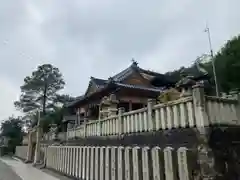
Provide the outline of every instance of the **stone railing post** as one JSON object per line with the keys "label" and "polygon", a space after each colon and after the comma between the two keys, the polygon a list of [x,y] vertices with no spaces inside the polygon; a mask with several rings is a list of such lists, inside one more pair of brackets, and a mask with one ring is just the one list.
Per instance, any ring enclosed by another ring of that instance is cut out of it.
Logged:
{"label": "stone railing post", "polygon": [[87,124],[86,126],[87,120],[86,116],[85,118],[84,116],[84,137],[86,137],[87,133],[87,127],[86,129]]}
{"label": "stone railing post", "polygon": [[155,127],[156,127],[153,123],[153,110],[154,100],[152,99],[148,99],[147,106],[147,114],[148,128],[147,126],[148,131],[154,130],[152,129]]}
{"label": "stone railing post", "polygon": [[203,85],[199,84],[193,86],[193,102],[195,114],[196,122],[196,126],[199,127],[204,127],[209,125],[208,116],[207,117],[206,107],[205,98],[204,89]]}
{"label": "stone railing post", "polygon": [[195,114],[196,124],[197,128],[196,129],[196,133],[198,140],[198,144],[197,148],[198,154],[198,161],[200,169],[199,168],[198,176],[199,176],[203,179],[214,179],[214,178],[216,174],[214,166],[214,157],[212,151],[212,150],[209,146],[209,134],[210,136],[209,122],[206,110],[206,105],[205,98],[204,89],[203,85],[199,84],[196,84],[198,85],[193,86],[193,102]]}
{"label": "stone railing post", "polygon": [[123,116],[122,116],[124,112],[124,108],[122,107],[118,109],[118,132],[120,136],[123,132]]}
{"label": "stone railing post", "polygon": [[98,136],[101,136],[102,127],[101,124],[101,116],[99,116],[98,123]]}

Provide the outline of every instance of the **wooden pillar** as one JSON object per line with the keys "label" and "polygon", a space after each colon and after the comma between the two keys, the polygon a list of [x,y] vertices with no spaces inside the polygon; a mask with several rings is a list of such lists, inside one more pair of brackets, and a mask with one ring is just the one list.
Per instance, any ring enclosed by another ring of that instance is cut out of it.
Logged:
{"label": "wooden pillar", "polygon": [[129,111],[132,111],[132,101],[129,101]]}

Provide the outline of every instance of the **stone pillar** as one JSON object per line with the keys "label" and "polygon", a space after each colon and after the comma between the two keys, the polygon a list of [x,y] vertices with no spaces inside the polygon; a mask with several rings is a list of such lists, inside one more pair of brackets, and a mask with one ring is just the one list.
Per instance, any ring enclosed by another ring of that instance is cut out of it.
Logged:
{"label": "stone pillar", "polygon": [[79,168],[78,171],[78,175],[79,179],[82,179],[82,175],[83,161],[83,148],[81,145],[79,148],[79,160],[78,164]]}
{"label": "stone pillar", "polygon": [[101,180],[105,180],[105,167],[104,169],[105,165],[105,147],[100,147],[100,158],[99,165],[100,167],[99,178],[97,179]]}
{"label": "stone pillar", "polygon": [[204,89],[203,85],[199,84],[198,84],[194,86],[193,87],[193,100],[194,108],[195,112],[196,122],[197,127],[204,127],[209,125],[209,122],[208,117],[206,111],[206,105],[205,98]]}
{"label": "stone pillar", "polygon": [[152,167],[151,169],[150,156],[150,148],[148,147],[143,147],[142,150],[142,165],[143,179],[146,180],[150,180],[151,176],[151,171]]}
{"label": "stone pillar", "polygon": [[167,180],[174,180],[178,179],[176,177],[176,169],[174,168],[173,155],[173,148],[169,147],[166,147],[164,150],[164,160],[165,172],[165,176]]}
{"label": "stone pillar", "polygon": [[120,136],[123,132],[123,118],[122,114],[124,113],[124,107],[123,109],[122,107],[118,109],[118,132]]}
{"label": "stone pillar", "polygon": [[132,148],[130,147],[125,147],[124,158],[125,162],[124,160],[125,166],[125,180],[131,180],[132,174]]}
{"label": "stone pillar", "polygon": [[148,126],[147,127],[148,131],[152,131],[154,126],[155,128],[156,126],[152,123],[154,122],[153,119],[153,113],[152,115],[153,111],[154,100],[152,99],[148,99],[147,107],[148,113],[147,111],[148,115],[147,113],[148,121]]}
{"label": "stone pillar", "polygon": [[86,122],[87,124],[87,117],[84,117],[84,137],[86,137],[87,133]]}
{"label": "stone pillar", "polygon": [[88,145],[86,148],[86,180],[89,180],[90,175],[89,177],[90,173],[90,148]]}
{"label": "stone pillar", "polygon": [[62,152],[62,147],[59,147],[59,171],[62,172],[62,161],[63,157]]}
{"label": "stone pillar", "polygon": [[190,180],[190,174],[188,166],[187,153],[188,149],[185,147],[181,147],[177,150],[178,164],[178,169],[179,179],[182,180]]}
{"label": "stone pillar", "polygon": [[76,162],[76,147],[72,147],[72,171],[71,175],[77,177],[75,176]]}
{"label": "stone pillar", "polygon": [[163,177],[164,171],[164,166],[163,162],[164,160],[162,156],[162,153],[161,148],[157,147],[153,147],[155,148],[152,148],[151,153],[152,158],[153,174],[153,180],[164,180],[164,175]]}
{"label": "stone pillar", "polygon": [[77,177],[78,179],[79,175],[79,147],[75,147],[76,149],[76,155],[75,168],[75,177]]}
{"label": "stone pillar", "polygon": [[110,179],[113,180],[117,180],[117,147],[111,147],[111,175]]}
{"label": "stone pillar", "polygon": [[61,163],[60,158],[61,158],[60,153],[60,147],[57,147],[56,154],[57,158],[56,167],[57,171],[60,171],[60,167]]}
{"label": "stone pillar", "polygon": [[66,162],[67,159],[67,147],[63,147],[63,173],[66,174],[67,172],[67,165],[66,167],[67,161]]}
{"label": "stone pillar", "polygon": [[86,179],[86,147],[83,147],[82,156],[82,179]]}
{"label": "stone pillar", "polygon": [[33,132],[29,131],[28,134],[28,142],[27,155],[25,163],[26,161],[26,163],[31,162],[32,158],[31,160],[33,151],[32,142],[33,144],[32,140]]}
{"label": "stone pillar", "polygon": [[125,180],[125,169],[124,171],[125,167],[125,164],[123,158],[124,160],[124,147],[120,146],[119,148],[118,146],[117,155],[118,153],[117,157],[118,155],[117,160],[118,167],[117,172],[118,180]]}
{"label": "stone pillar", "polygon": [[209,126],[208,128],[209,122],[208,117],[206,111],[206,107],[204,91],[203,85],[199,84],[198,84],[193,87],[193,101],[194,105],[195,115],[197,126],[197,131],[196,131],[198,139],[198,148],[197,146],[198,154],[198,161],[200,168],[200,170],[198,176],[205,180],[213,179],[216,175],[216,173],[214,167],[214,158],[212,150],[208,145],[210,132],[209,131]]}
{"label": "stone pillar", "polygon": [[105,180],[110,180],[111,178],[111,172],[110,174],[111,166],[111,160],[110,162],[111,158],[111,150],[110,152],[111,148],[109,146],[105,148]]}
{"label": "stone pillar", "polygon": [[66,174],[69,175],[70,175],[70,148],[69,147],[65,148],[67,149],[67,154],[66,159],[67,157],[66,162],[66,167],[67,169]]}
{"label": "stone pillar", "polygon": [[90,147],[90,180],[93,180],[94,178],[95,164],[96,159],[95,158],[95,150],[94,152],[95,148],[96,147]]}
{"label": "stone pillar", "polygon": [[133,180],[139,180],[143,177],[140,176],[142,176],[141,172],[142,172],[141,162],[142,164],[141,159],[141,148],[139,147],[134,147],[133,150],[132,156],[133,160],[132,158],[133,164]]}
{"label": "stone pillar", "polygon": [[99,176],[100,161],[100,147],[95,147],[95,160],[94,158],[95,162],[95,165],[94,172],[95,170],[94,175],[95,173],[94,177],[96,177],[93,179],[99,179],[100,174]]}

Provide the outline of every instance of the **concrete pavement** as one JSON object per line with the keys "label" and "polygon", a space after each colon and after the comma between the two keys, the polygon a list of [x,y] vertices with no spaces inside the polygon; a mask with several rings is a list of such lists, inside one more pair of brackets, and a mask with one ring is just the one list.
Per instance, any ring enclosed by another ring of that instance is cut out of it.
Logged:
{"label": "concrete pavement", "polygon": [[16,174],[17,173],[13,171],[11,167],[2,161],[0,159],[0,180],[23,180]]}
{"label": "concrete pavement", "polygon": [[59,180],[59,179],[48,174],[40,170],[33,167],[32,166],[31,164],[25,164],[19,160],[11,159],[13,158],[3,157],[5,158],[0,158],[0,180],[42,180]]}

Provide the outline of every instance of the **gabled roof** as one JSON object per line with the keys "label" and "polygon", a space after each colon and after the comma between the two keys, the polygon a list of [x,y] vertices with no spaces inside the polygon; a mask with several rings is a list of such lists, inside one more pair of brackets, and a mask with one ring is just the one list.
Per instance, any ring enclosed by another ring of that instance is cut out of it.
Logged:
{"label": "gabled roof", "polygon": [[93,77],[91,77],[91,80],[96,84],[97,88],[100,88],[106,85],[107,83],[107,81],[106,80]]}
{"label": "gabled roof", "polygon": [[160,77],[160,79],[164,78],[165,76],[162,74],[158,73],[148,70],[143,69],[139,67],[138,66],[137,62],[133,61],[133,63],[127,68],[123,70],[117,74],[107,80],[91,77],[88,88],[84,96],[69,104],[71,105],[68,106],[73,106],[84,99],[92,95],[87,93],[90,87],[93,83],[95,84],[97,88],[96,92],[98,92],[104,89],[108,88],[108,85],[111,84],[111,87],[116,87],[131,88],[153,92],[160,92],[164,89],[160,88],[154,87],[145,87],[140,85],[136,85],[128,84],[123,83],[123,81],[133,74],[135,72],[139,72],[139,73],[142,77],[142,74],[146,75],[151,76],[151,80],[155,78],[156,77]]}
{"label": "gabled roof", "polygon": [[135,71],[138,69],[137,63],[135,62],[134,62],[130,65],[132,66],[130,66],[119,73],[113,76],[112,79],[117,82],[121,82],[122,81],[128,77]]}
{"label": "gabled roof", "polygon": [[72,107],[76,105],[82,101],[87,99],[93,95],[97,93],[99,93],[103,91],[104,90],[108,90],[106,91],[112,92],[119,89],[120,88],[133,89],[145,91],[150,92],[153,94],[154,92],[154,94],[163,92],[164,90],[163,88],[147,87],[139,85],[126,84],[113,81],[109,82],[108,80],[109,83],[107,84],[102,88],[97,89],[97,91],[96,92],[92,94],[88,94],[84,96],[80,99],[75,101],[70,104],[68,104],[68,107]]}

